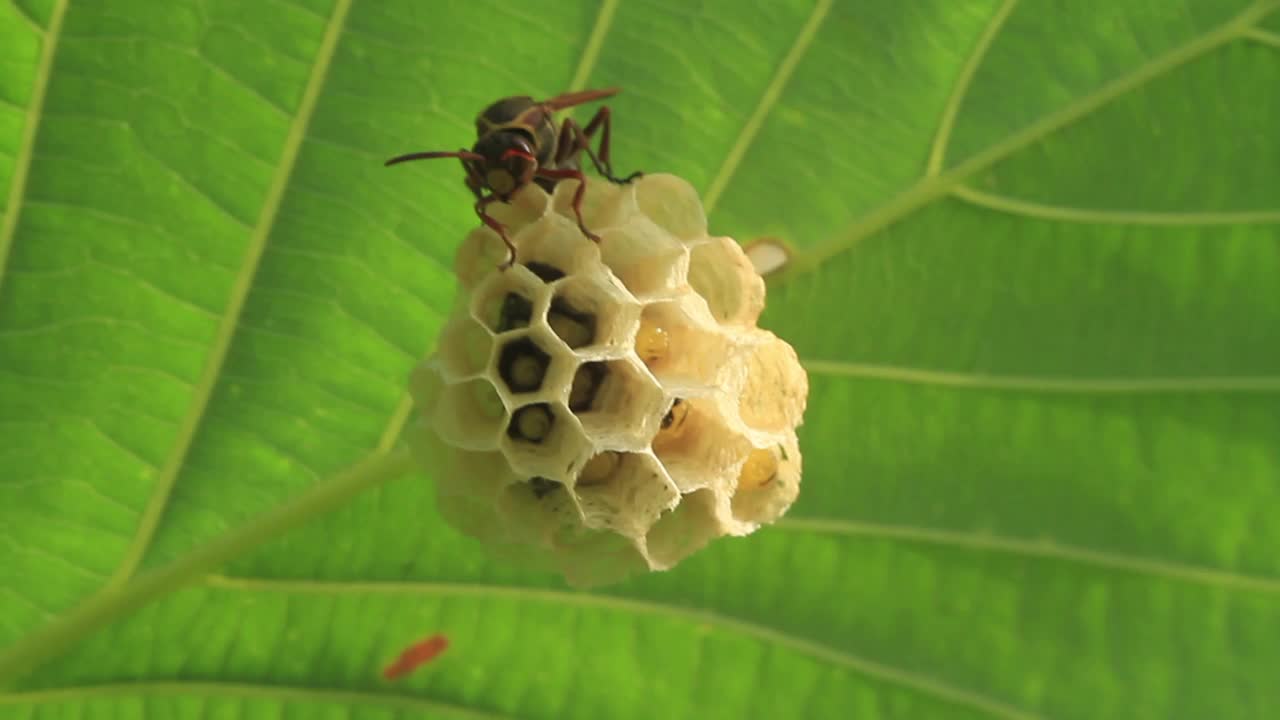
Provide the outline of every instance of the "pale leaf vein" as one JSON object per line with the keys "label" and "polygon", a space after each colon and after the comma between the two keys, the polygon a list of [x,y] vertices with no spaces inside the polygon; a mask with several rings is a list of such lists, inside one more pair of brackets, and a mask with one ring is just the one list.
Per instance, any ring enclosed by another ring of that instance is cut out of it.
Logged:
{"label": "pale leaf vein", "polygon": [[482,599],[504,598],[518,601],[550,603],[559,606],[592,607],[633,614],[671,618],[697,625],[708,624],[779,646],[878,680],[906,687],[922,694],[974,709],[994,717],[1027,720],[1037,717],[1026,711],[980,693],[951,685],[926,675],[853,654],[779,629],[739,619],[714,611],[611,595],[511,586],[425,581],[380,582],[287,580],[211,575],[205,581],[209,586],[242,591],[325,595],[346,594],[421,595]]}
{"label": "pale leaf vein", "polygon": [[133,576],[154,536],[174,486],[221,374],[240,321],[240,317],[251,290],[257,269],[273,227],[320,94],[352,0],[339,0],[334,7],[298,110],[285,142],[278,170],[274,177],[251,237],[244,262],[238,274],[203,372],[193,391],[192,403],[178,430],[172,450],[156,480],[156,486],[140,519],[136,537],[108,585],[108,590],[117,589]]}

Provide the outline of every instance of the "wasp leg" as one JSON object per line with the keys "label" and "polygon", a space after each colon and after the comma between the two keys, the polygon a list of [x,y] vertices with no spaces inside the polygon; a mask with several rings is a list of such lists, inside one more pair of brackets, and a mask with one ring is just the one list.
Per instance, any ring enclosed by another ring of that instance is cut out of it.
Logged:
{"label": "wasp leg", "polygon": [[514,264],[516,255],[516,248],[507,235],[505,227],[495,219],[487,214],[486,207],[498,199],[496,195],[480,198],[475,205],[475,210],[484,224],[498,233],[508,250],[508,257],[506,261],[498,266],[500,271],[505,271]]}
{"label": "wasp leg", "polygon": [[600,237],[586,228],[581,213],[581,204],[583,200],[586,183],[586,179],[580,170],[572,169],[548,169],[544,168],[537,171],[538,175],[554,180],[569,179],[576,179],[579,183],[572,200],[572,206],[578,221],[579,228],[585,236],[598,243],[602,241]]}
{"label": "wasp leg", "polygon": [[[627,184],[644,174],[638,170],[625,178],[619,178],[613,175],[610,156],[611,138],[611,109],[605,105],[599,109],[584,128],[571,118],[564,119],[562,123],[562,132],[559,145],[562,147],[567,146],[585,151],[600,174],[615,184]],[[597,129],[602,132],[598,152],[593,152],[590,146]]]}

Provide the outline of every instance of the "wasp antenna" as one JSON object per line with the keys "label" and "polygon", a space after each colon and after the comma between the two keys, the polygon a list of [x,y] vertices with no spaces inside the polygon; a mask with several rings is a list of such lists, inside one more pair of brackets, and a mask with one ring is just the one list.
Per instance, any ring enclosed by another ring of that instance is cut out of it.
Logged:
{"label": "wasp antenna", "polygon": [[622,90],[618,86],[595,90],[587,90],[565,93],[546,100],[541,103],[554,111],[613,96]]}
{"label": "wasp antenna", "polygon": [[441,152],[434,151],[430,152],[423,152],[411,153],[394,157],[385,162],[383,166],[389,166],[407,161],[418,160],[442,158],[459,158],[467,160],[483,160],[483,156],[473,152],[465,151],[452,151],[448,152],[440,151]]}

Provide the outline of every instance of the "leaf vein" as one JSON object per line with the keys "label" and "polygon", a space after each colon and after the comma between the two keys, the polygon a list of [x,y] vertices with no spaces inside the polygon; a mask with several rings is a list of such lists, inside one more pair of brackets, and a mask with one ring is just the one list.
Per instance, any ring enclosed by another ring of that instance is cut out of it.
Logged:
{"label": "leaf vein", "polygon": [[695,624],[709,624],[771,643],[866,676],[905,687],[920,693],[980,711],[996,717],[1025,720],[1036,717],[1026,711],[980,693],[951,685],[926,675],[853,654],[789,632],[733,617],[717,611],[596,593],[563,591],[550,589],[466,583],[414,581],[388,582],[284,580],[209,574],[204,582],[207,586],[231,590],[329,595],[340,594],[430,595],[470,598],[499,598],[597,608],[629,613],[672,618]]}
{"label": "leaf vein", "polygon": [[1042,220],[1095,224],[1114,224],[1192,227],[1212,225],[1247,224],[1280,224],[1280,210],[1165,212],[1160,211],[1108,210],[1049,205],[981,191],[965,185],[958,185],[951,191],[954,196],[973,205],[1008,214]]}
{"label": "leaf vein", "polygon": [[807,360],[802,362],[809,372],[818,375],[878,380],[926,385],[980,389],[1072,394],[1136,394],[1280,392],[1280,376],[1216,376],[1149,378],[1083,378],[1007,375],[949,371],[837,361]]}
{"label": "leaf vein", "polygon": [[157,479],[157,485],[140,519],[136,536],[119,567],[107,584],[107,592],[120,588],[134,575],[157,530],[175,483],[208,405],[228,354],[263,253],[313,114],[352,1],[338,0],[333,10],[298,110],[285,142],[279,168],[270,188],[251,238],[246,258],[235,283],[205,368],[194,390],[192,404],[178,431],[173,450]]}
{"label": "leaf vein", "polygon": [[305,703],[330,703],[348,706],[377,707],[416,713],[437,713],[466,720],[511,720],[511,716],[469,708],[405,694],[347,690],[334,690],[295,686],[204,681],[155,681],[96,684],[51,688],[0,695],[0,705],[29,705],[84,701],[90,699],[124,697],[139,695],[166,695],[243,698]]}
{"label": "leaf vein", "polygon": [[[11,252],[25,195],[38,132],[39,120],[42,115],[52,69],[57,50],[60,32],[67,5],[67,0],[57,0],[54,6],[48,31],[44,33],[43,45],[33,84],[33,89],[11,177],[11,184],[0,229],[0,289],[3,285],[6,266]],[[20,15],[26,14],[14,3]]]}
{"label": "leaf vein", "polygon": [[1086,566],[1117,570],[1166,579],[1228,589],[1280,594],[1280,578],[1245,574],[1162,559],[1131,555],[1062,543],[1051,539],[1029,540],[993,534],[831,519],[798,517],[781,519],[775,526],[790,531],[824,533],[931,544],[946,547],[995,552],[1024,557],[1074,562]]}
{"label": "leaf vein", "polygon": [[724,191],[734,176],[743,158],[758,134],[766,118],[775,106],[799,64],[808,52],[832,5],[832,0],[817,0],[811,12],[760,98],[755,108],[740,131],[720,168],[705,192],[703,202],[706,214],[710,215]]}
{"label": "leaf vein", "polygon": [[[14,10],[16,16],[28,25],[35,32],[42,35],[46,34],[46,30],[38,21],[34,16],[30,14],[22,4],[16,0],[10,0],[9,3]],[[56,29],[52,24],[48,34],[56,34]]]}
{"label": "leaf vein", "polygon": [[1280,33],[1273,32],[1256,27],[1250,27],[1244,33],[1244,37],[1250,40],[1279,49],[1280,49]]}
{"label": "leaf vein", "polygon": [[992,16],[969,57],[962,68],[953,91],[944,108],[926,167],[925,177],[935,176],[942,170],[948,145],[960,109],[967,95],[973,79],[991,47],[1017,4],[1018,0],[1005,0]]}
{"label": "leaf vein", "polygon": [[[584,89],[585,85],[598,62],[599,56],[605,40],[611,28],[620,0],[602,0],[591,31],[585,44],[573,77],[570,82],[568,91],[576,91]],[[565,117],[572,116],[573,107],[565,112]]]}
{"label": "leaf vein", "polygon": [[1205,33],[1157,57],[1122,76],[978,152],[959,164],[935,176],[922,178],[878,208],[858,218],[843,232],[797,257],[787,269],[779,274],[777,282],[785,284],[802,275],[815,271],[829,258],[849,250],[867,238],[898,222],[937,199],[951,193],[957,185],[1020,150],[1090,115],[1098,109],[1174,69],[1208,53],[1240,37],[1258,19],[1279,6],[1280,1],[1255,4],[1210,32]]}

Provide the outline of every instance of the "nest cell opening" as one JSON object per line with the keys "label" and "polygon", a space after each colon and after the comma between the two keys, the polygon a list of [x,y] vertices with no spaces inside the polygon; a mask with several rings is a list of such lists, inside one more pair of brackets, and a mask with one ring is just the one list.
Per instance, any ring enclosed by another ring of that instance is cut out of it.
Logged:
{"label": "nest cell opening", "polygon": [[442,332],[438,345],[438,361],[442,374],[447,380],[455,382],[484,373],[492,348],[492,336],[488,330],[467,315],[455,315],[450,320]]}
{"label": "nest cell opening", "polygon": [[650,529],[646,537],[647,552],[656,569],[668,569],[676,565],[685,558],[704,547],[712,540],[724,534],[717,513],[717,497],[712,491],[704,489],[682,495],[678,506],[662,515]]}
{"label": "nest cell opening", "polygon": [[638,322],[639,306],[620,289],[598,279],[586,276],[577,276],[567,280],[557,288],[548,310],[547,321],[552,329],[571,349],[593,351],[601,349],[612,350],[612,353],[591,352],[592,356],[621,353],[625,348]]}
{"label": "nest cell opening", "polygon": [[666,403],[663,391],[650,376],[629,359],[587,362],[580,366],[571,385],[569,401],[586,432],[598,442],[619,448],[643,449],[656,430]]}
{"label": "nest cell opening", "polygon": [[763,331],[758,332],[769,340],[751,348],[742,358],[742,389],[736,393],[740,396],[739,417],[751,429],[775,433],[793,430],[801,421],[808,397],[808,378],[793,348],[785,342]]}
{"label": "nest cell opening", "polygon": [[552,539],[555,562],[570,586],[581,589],[616,583],[634,574],[647,571],[649,566],[634,540],[608,530],[598,530],[581,527],[564,526],[557,530]]}
{"label": "nest cell opening", "polygon": [[[488,206],[487,210],[490,216],[505,226],[509,235],[519,247],[523,241],[522,234],[526,227],[545,216],[550,206],[550,196],[541,188],[532,183],[515,192],[510,202],[494,203]],[[500,238],[490,230],[493,238],[491,242],[500,248],[504,258],[506,251]]]}
{"label": "nest cell opening", "polygon": [[528,327],[539,310],[539,301],[545,293],[544,286],[540,280],[525,268],[512,268],[509,272],[494,273],[485,280],[472,296],[471,316],[495,334]]}
{"label": "nest cell opening", "polygon": [[510,539],[518,543],[543,546],[549,545],[553,534],[562,527],[580,525],[581,517],[574,500],[559,482],[540,476],[535,476],[522,481],[512,483],[505,488],[497,502],[497,512]]}
{"label": "nest cell opening", "polygon": [[710,318],[699,312],[693,295],[689,295],[680,301],[655,302],[642,308],[635,344],[636,353],[655,376],[664,383],[703,385],[716,383],[720,370],[729,359],[734,344],[719,332]]}
{"label": "nest cell opening", "polygon": [[488,542],[502,537],[501,524],[496,514],[495,505],[503,489],[517,479],[504,456],[498,452],[473,452],[452,448],[440,448],[431,458],[434,468],[433,475],[436,485],[436,498],[441,514],[451,526],[466,534]]}
{"label": "nest cell opening", "polygon": [[660,428],[653,439],[651,448],[682,493],[705,487],[730,487],[743,458],[752,449],[746,439],[729,429],[711,401],[699,398],[674,400],[662,417]]}
{"label": "nest cell opening", "polygon": [[546,283],[550,283],[562,277],[579,273],[590,267],[600,254],[594,242],[582,234],[575,223],[553,214],[542,217],[524,229],[518,240],[517,262],[525,267]]}
{"label": "nest cell opening", "polygon": [[585,525],[590,528],[609,529],[628,537],[637,538],[642,536],[663,511],[673,506],[678,497],[678,492],[656,460],[649,454],[612,451],[605,451],[596,454],[586,462],[576,477],[573,489],[583,513]]}
{"label": "nest cell opening", "polygon": [[686,242],[696,240],[705,236],[707,232],[707,221],[701,198],[694,187],[680,177],[669,174],[654,174],[646,176],[636,184],[635,196],[639,210],[654,222],[676,237]]}
{"label": "nest cell opening", "polygon": [[589,456],[590,446],[577,420],[559,403],[535,402],[514,409],[499,440],[500,447],[517,473],[531,477],[542,477],[562,483]]}
{"label": "nest cell opening", "polygon": [[736,488],[730,502],[733,517],[742,522],[753,524],[764,524],[776,521],[795,500],[799,492],[800,470],[800,458],[798,446],[792,437],[783,442],[762,448],[753,448],[740,470]]}
{"label": "nest cell opening", "polygon": [[[583,223],[594,232],[601,235],[603,230],[627,223],[636,215],[637,209],[634,199],[634,184],[618,185],[609,181],[589,175],[581,205]],[[573,198],[579,188],[579,182],[572,180],[558,182],[552,192],[551,207],[559,217],[572,224],[579,237],[583,237],[577,226],[577,214],[573,208]]]}
{"label": "nest cell opening", "polygon": [[433,412],[433,428],[444,441],[454,446],[468,450],[486,451],[495,449],[506,411],[501,399],[493,385],[484,377],[443,386]]}
{"label": "nest cell opening", "polygon": [[685,248],[660,227],[643,217],[637,217],[626,224],[602,233],[601,250],[603,261],[631,294],[640,299],[657,299],[672,296],[684,285],[688,266],[688,256]]}
{"label": "nest cell opening", "polygon": [[499,351],[497,365],[498,375],[509,390],[514,395],[533,393],[541,389],[545,380],[553,357],[540,347],[532,337],[525,336],[504,342]]}
{"label": "nest cell opening", "polygon": [[545,283],[550,284],[564,277],[565,273],[558,268],[548,264],[536,261],[524,263],[527,269]]}
{"label": "nest cell opening", "polygon": [[689,285],[704,298],[713,317],[721,323],[753,327],[764,307],[765,291],[764,282],[736,242],[727,237],[715,237],[691,247],[688,279]]}

